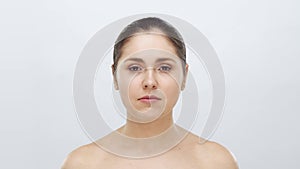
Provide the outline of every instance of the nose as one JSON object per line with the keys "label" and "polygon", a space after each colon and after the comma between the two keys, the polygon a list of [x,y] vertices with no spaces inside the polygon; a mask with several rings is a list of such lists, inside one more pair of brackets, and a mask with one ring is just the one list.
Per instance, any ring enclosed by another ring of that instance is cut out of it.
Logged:
{"label": "nose", "polygon": [[145,73],[145,76],[142,83],[143,89],[148,90],[146,89],[154,90],[152,89],[157,89],[158,82],[157,84],[157,82],[154,74],[154,70],[152,69],[147,69]]}

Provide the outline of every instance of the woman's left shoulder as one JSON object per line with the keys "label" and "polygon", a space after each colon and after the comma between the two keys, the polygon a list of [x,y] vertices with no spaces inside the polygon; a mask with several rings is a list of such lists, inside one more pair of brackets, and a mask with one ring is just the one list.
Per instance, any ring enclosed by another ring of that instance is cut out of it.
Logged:
{"label": "woman's left shoulder", "polygon": [[207,162],[207,165],[212,166],[214,166],[212,168],[233,169],[238,169],[238,167],[236,159],[232,152],[224,146],[216,142],[207,140],[200,138],[199,137],[194,135],[190,135],[192,141],[191,142],[191,149],[198,160]]}

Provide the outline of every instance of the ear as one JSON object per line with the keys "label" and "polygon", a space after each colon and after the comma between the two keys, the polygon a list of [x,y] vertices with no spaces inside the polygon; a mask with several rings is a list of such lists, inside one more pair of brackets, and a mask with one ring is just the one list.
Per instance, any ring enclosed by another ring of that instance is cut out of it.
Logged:
{"label": "ear", "polygon": [[185,66],[185,72],[181,86],[181,90],[184,90],[185,89],[186,81],[188,73],[189,66],[187,63]]}
{"label": "ear", "polygon": [[112,64],[111,69],[112,69],[113,81],[115,90],[119,90],[118,83],[116,77],[115,67],[114,64]]}

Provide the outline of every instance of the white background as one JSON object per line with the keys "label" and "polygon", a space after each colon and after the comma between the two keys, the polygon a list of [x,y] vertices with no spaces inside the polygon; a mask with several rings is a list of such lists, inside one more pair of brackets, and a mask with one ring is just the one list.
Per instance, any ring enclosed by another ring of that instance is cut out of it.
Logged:
{"label": "white background", "polygon": [[110,1],[32,0],[24,1],[18,0],[0,1],[0,110],[1,114],[0,123],[0,154],[1,168],[9,169],[26,168],[39,168],[48,169],[59,168],[67,154],[78,146],[91,142],[81,129],[74,110],[72,94],[72,79],[76,62],[84,45],[93,34],[109,23],[126,16],[141,13],[160,13],[172,15],[184,19],[199,29],[209,40],[217,52],[224,69],[227,88],[227,100],[225,112],[222,122],[212,139],[224,145],[234,153],[238,161],[240,168],[247,169],[261,168],[266,169],[299,168],[300,146],[299,104],[300,98],[299,76],[300,48],[300,22],[299,1],[294,0],[278,1],[257,0],[213,1],[164,1],[160,0],[144,1]]}

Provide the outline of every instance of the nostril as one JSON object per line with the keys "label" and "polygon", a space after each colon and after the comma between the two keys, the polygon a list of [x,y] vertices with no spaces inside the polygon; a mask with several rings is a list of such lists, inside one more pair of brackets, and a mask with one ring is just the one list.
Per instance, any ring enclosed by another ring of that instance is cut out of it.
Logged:
{"label": "nostril", "polygon": [[153,84],[148,85],[150,84],[145,84],[144,87],[144,89],[151,88],[152,89],[156,89],[157,87],[155,84],[151,85]]}

